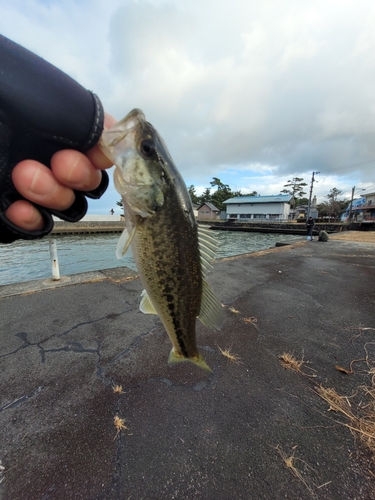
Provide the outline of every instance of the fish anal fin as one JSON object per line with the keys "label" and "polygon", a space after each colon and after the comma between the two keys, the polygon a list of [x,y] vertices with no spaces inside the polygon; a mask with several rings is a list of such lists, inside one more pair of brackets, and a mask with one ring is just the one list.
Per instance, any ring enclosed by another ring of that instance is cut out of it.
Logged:
{"label": "fish anal fin", "polygon": [[143,290],[142,295],[141,293],[142,299],[140,305],[140,311],[145,314],[153,314],[157,315],[157,313],[152,303],[147,294],[146,290]]}
{"label": "fish anal fin", "polygon": [[201,305],[200,312],[198,318],[205,326],[216,329],[220,329],[224,321],[224,314],[223,307],[210,286],[207,281],[203,279],[203,285]]}

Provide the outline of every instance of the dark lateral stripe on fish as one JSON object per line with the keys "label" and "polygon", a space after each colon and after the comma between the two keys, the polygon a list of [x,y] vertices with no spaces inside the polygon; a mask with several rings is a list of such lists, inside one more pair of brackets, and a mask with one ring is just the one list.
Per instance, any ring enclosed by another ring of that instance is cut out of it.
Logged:
{"label": "dark lateral stripe on fish", "polygon": [[176,336],[181,352],[185,358],[189,358],[188,354],[184,341],[184,334],[180,326],[179,322],[173,313],[172,314],[172,320],[175,328],[175,332]]}

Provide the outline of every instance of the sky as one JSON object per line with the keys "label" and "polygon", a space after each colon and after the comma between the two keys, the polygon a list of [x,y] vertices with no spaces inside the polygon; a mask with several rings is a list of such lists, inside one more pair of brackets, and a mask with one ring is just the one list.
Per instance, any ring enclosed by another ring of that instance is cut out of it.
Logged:
{"label": "sky", "polygon": [[[194,185],[199,195],[215,176],[236,191],[244,193],[256,191],[261,195],[278,195],[289,179],[301,176],[308,185],[306,191],[308,196],[313,171],[317,173],[312,192],[321,203],[332,188],[343,190],[342,198],[349,199],[355,185],[355,197],[375,189],[375,3],[371,0],[267,0],[75,0],[0,0],[0,33],[33,51],[65,72],[99,96],[106,111],[119,120],[134,108],[140,108],[163,138],[187,185]],[[89,202],[89,213],[106,214],[112,208],[119,213],[116,201],[120,199],[112,184],[101,200]]]}

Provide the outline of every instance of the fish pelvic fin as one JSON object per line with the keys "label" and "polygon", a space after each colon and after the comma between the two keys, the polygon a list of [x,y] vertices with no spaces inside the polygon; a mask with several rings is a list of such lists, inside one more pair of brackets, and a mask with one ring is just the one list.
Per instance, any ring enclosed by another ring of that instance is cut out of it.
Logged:
{"label": "fish pelvic fin", "polygon": [[209,373],[212,373],[212,371],[205,361],[202,355],[198,353],[198,354],[193,357],[188,358],[178,353],[172,349],[168,360],[168,364],[172,365],[175,364],[182,362],[190,362],[196,365],[200,368],[204,370]]}
{"label": "fish pelvic fin", "polygon": [[127,228],[124,229],[120,237],[116,247],[116,255],[117,259],[121,259],[125,255],[129,248],[137,229],[136,224],[132,229],[130,235]]}
{"label": "fish pelvic fin", "polygon": [[203,285],[201,306],[198,318],[203,324],[209,328],[212,328],[220,330],[225,318],[223,308],[209,284],[203,278]]}
{"label": "fish pelvic fin", "polygon": [[146,290],[143,290],[141,294],[142,299],[140,305],[140,311],[145,314],[153,314],[157,315],[158,314],[155,309],[152,303],[147,294]]}

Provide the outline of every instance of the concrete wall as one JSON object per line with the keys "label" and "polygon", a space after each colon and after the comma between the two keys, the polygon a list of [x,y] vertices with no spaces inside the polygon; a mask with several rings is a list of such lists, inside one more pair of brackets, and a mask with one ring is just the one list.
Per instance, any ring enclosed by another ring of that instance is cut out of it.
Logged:
{"label": "concrete wall", "polygon": [[239,218],[240,214],[247,214],[251,217],[248,218],[258,218],[256,216],[262,215],[267,217],[271,215],[276,216],[282,218],[288,218],[290,211],[290,205],[287,203],[249,203],[227,204],[227,216],[228,218],[232,217],[232,214],[237,214]]}
{"label": "concrete wall", "polygon": [[[116,214],[112,215],[108,214],[109,215],[106,215],[86,214],[81,220],[80,222],[114,222],[119,221],[121,220],[121,216]],[[53,221],[58,221],[62,220],[57,217],[53,216]]]}

